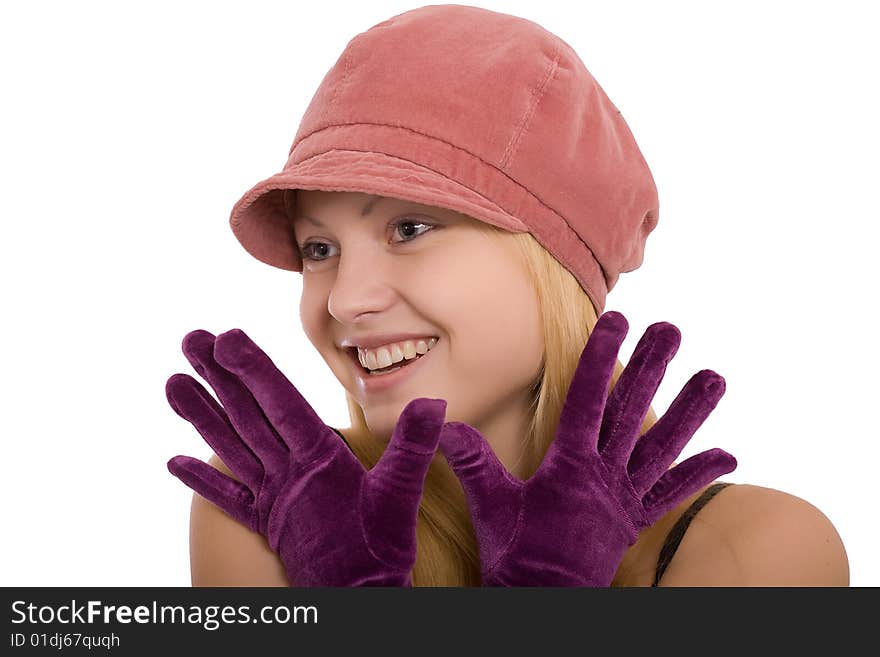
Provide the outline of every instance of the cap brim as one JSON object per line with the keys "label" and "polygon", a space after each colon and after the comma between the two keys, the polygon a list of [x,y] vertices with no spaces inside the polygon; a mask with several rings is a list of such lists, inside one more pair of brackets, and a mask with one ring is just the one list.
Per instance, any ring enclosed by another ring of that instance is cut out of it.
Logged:
{"label": "cap brim", "polygon": [[264,263],[290,271],[302,272],[302,263],[293,234],[292,225],[283,201],[282,191],[295,189],[357,192],[380,195],[456,211],[509,231],[526,233],[529,229],[519,220],[475,191],[442,174],[407,160],[377,152],[334,149],[309,158],[255,185],[234,206],[230,219],[230,225],[237,239],[250,254]]}

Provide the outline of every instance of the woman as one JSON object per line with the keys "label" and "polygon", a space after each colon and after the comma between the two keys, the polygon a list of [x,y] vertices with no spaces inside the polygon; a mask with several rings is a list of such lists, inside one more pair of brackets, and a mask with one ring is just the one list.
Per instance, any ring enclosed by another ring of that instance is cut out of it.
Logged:
{"label": "woman", "polygon": [[[232,227],[245,249],[266,263],[303,273],[301,315],[305,332],[346,390],[352,427],[338,432],[365,469],[380,463],[417,400],[445,400],[444,428],[462,423],[478,431],[436,434],[452,469],[440,455],[431,461],[419,494],[412,585],[555,584],[669,585],[848,585],[847,555],[833,526],[817,508],[791,495],[759,486],[701,484],[677,504],[610,547],[603,563],[560,564],[558,581],[535,571],[515,580],[526,564],[512,564],[506,577],[491,581],[485,564],[493,539],[473,476],[503,468],[523,483],[547,466],[582,376],[592,375],[590,344],[623,339],[626,323],[601,310],[619,275],[641,265],[646,236],[657,226],[658,208],[653,179],[622,117],[567,44],[531,22],[477,8],[441,5],[412,10],[388,20],[353,38],[316,93],[299,129],[285,171],[252,188],[233,209]],[[303,545],[284,553],[282,537],[307,528],[327,546],[326,507],[292,529],[273,501],[287,495],[291,510],[319,484],[289,490],[279,481],[260,516],[234,515],[195,495],[192,516],[193,585],[289,585],[322,579],[291,567],[303,568]],[[217,337],[196,331],[185,340],[184,352],[212,385],[236,369],[235,355],[217,347],[238,341],[269,369],[269,360],[239,333]],[[638,372],[613,361],[609,407],[634,390],[655,391],[663,368],[649,359],[663,342],[667,361],[677,349],[676,331],[668,325],[650,327],[639,363],[654,372],[653,384],[639,387]],[[720,450],[707,454],[696,471],[703,478],[735,468]],[[177,460],[171,471],[190,484],[220,481],[191,463]],[[465,468],[454,454],[475,434],[491,448]],[[643,440],[658,420],[644,397],[647,413],[632,412]],[[352,347],[366,337],[401,347],[383,354]],[[180,379],[171,378],[168,401],[191,422],[195,412],[182,412]],[[252,486],[237,489],[225,486],[253,506],[263,494]],[[393,373],[370,374],[366,369],[395,369],[387,357],[413,362]],[[235,480],[238,474],[215,455],[209,463]],[[350,468],[351,478],[338,478],[339,493],[362,473]],[[246,390],[230,378],[226,392]],[[691,420],[688,438],[706,415]],[[319,426],[303,402],[300,413]],[[340,528],[347,508],[336,505]],[[539,549],[553,549],[550,533]],[[601,517],[594,506],[582,518]],[[228,458],[248,459],[244,449]]]}

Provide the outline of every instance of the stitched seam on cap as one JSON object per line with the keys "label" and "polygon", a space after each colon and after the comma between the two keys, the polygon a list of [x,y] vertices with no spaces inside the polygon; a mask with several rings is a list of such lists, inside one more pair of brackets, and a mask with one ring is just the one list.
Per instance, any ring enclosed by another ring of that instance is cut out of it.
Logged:
{"label": "stitched seam on cap", "polygon": [[557,43],[553,59],[548,68],[543,80],[537,89],[532,93],[532,101],[520,120],[518,129],[512,137],[501,159],[500,166],[502,169],[506,169],[510,161],[514,156],[523,135],[527,133],[527,127],[531,127],[531,121],[534,115],[536,109],[544,95],[548,86],[558,67],[558,62],[560,57],[559,44]]}
{"label": "stitched seam on cap", "polygon": [[[344,72],[341,80],[335,85],[333,95],[328,103],[323,108],[319,121],[323,122],[324,118],[328,112],[335,104],[340,91],[344,86],[347,81],[351,71],[351,63],[354,46],[356,39],[352,39],[347,50],[343,64],[344,68]],[[293,150],[295,145],[291,147],[288,156]]]}
{"label": "stitched seam on cap", "polygon": [[[488,203],[502,210],[522,223],[520,219],[513,214],[502,207],[496,202],[488,198],[478,191],[459,181],[452,178],[441,172],[409,159],[380,151],[370,150],[363,150],[348,148],[342,149],[334,147],[328,150],[317,153],[299,162],[296,166],[305,163],[312,159],[335,151],[344,152],[373,153],[378,153],[390,158],[404,161],[431,172],[448,180],[453,183],[470,191],[484,200]],[[525,189],[522,185],[512,179],[511,181]]]}

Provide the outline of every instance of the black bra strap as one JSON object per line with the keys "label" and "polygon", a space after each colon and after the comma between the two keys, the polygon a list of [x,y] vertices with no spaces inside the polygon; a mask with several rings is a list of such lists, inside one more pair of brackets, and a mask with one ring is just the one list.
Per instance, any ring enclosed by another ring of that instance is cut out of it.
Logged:
{"label": "black bra strap", "polygon": [[720,490],[734,484],[730,482],[723,482],[719,481],[708,487],[704,492],[679,518],[668,534],[660,553],[657,569],[652,587],[657,587],[660,580],[672,559],[691,521],[698,511],[710,501]]}
{"label": "black bra strap", "polygon": [[345,438],[345,437],[341,432],[336,429],[331,427],[333,431],[337,434],[352,452],[351,447]]}

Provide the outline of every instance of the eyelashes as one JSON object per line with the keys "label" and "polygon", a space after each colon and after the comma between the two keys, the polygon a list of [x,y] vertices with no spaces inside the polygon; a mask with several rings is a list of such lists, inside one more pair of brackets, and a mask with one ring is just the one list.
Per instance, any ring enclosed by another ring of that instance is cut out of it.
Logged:
{"label": "eyelashes", "polygon": [[[409,239],[405,239],[394,243],[401,244],[409,243],[414,241],[424,234],[434,229],[435,225],[421,220],[410,217],[406,217],[390,222],[389,227],[395,234],[401,226],[407,226],[424,227],[425,229],[420,232],[409,235]],[[333,249],[333,245],[320,241],[309,240],[300,247],[300,255],[303,261],[321,262],[333,256],[325,254],[322,256],[314,252],[313,247],[320,249]]]}

